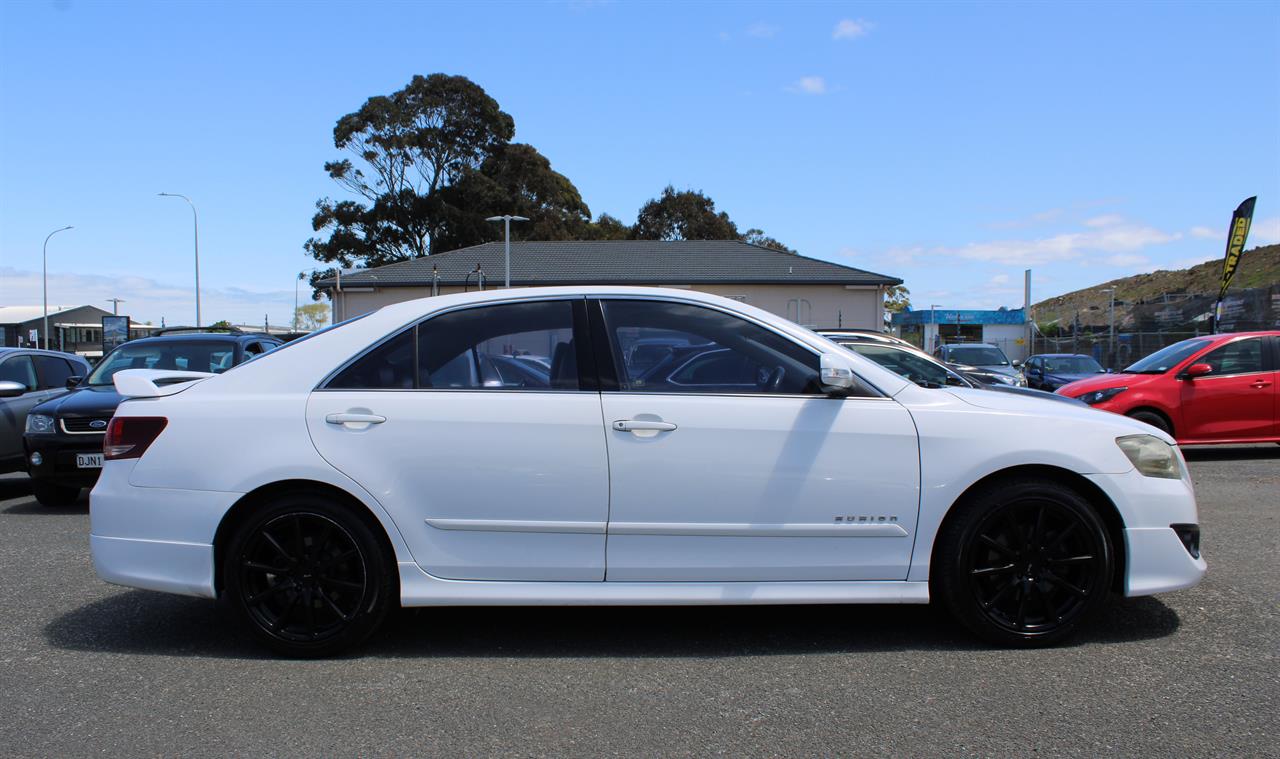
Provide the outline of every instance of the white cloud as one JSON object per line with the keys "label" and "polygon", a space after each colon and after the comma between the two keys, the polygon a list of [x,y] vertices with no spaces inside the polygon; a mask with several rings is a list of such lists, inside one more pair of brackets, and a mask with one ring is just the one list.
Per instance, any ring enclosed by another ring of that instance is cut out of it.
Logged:
{"label": "white cloud", "polygon": [[1262,220],[1256,220],[1252,223],[1249,236],[1249,243],[1256,245],[1263,245],[1280,243],[1280,217],[1270,217]]}
{"label": "white cloud", "polygon": [[1196,226],[1191,228],[1190,235],[1195,238],[1204,239],[1212,239],[1221,236],[1225,236],[1225,234],[1223,233],[1204,226]]}
{"label": "white cloud", "polygon": [[758,22],[746,28],[746,34],[751,37],[760,38],[774,38],[781,29],[777,26],[762,22]]}
{"label": "white cloud", "polygon": [[990,279],[988,284],[992,286],[1000,286],[1007,285],[1009,281],[1009,276],[1006,274],[997,274]]}
{"label": "white cloud", "polygon": [[1120,215],[1114,214],[1108,214],[1090,218],[1084,221],[1084,225],[1090,227],[1094,228],[1114,226],[1121,224],[1125,221]]}
{"label": "white cloud", "polygon": [[[194,323],[194,295],[192,286],[163,283],[143,277],[131,276],[114,277],[50,272],[48,282],[51,302],[75,305],[91,304],[110,309],[107,298],[117,297],[124,299],[119,309],[136,320],[159,323],[162,316],[168,325]],[[292,318],[294,293],[290,290],[255,292],[239,288],[217,288],[206,285],[201,289],[201,311],[205,323],[226,319],[235,323],[259,324],[267,314],[272,324],[289,324]],[[39,304],[41,300],[41,272],[0,267],[0,280],[4,281],[5,305]],[[311,302],[309,289],[304,282],[299,290],[299,302],[304,305]]]}
{"label": "white cloud", "polygon": [[832,33],[832,38],[836,40],[851,39],[855,39],[866,35],[872,27],[871,23],[861,19],[842,19],[836,25]]}
{"label": "white cloud", "polygon": [[1093,227],[1092,231],[1067,233],[1050,237],[1026,240],[1006,240],[972,243],[956,248],[938,248],[935,253],[973,260],[993,262],[1013,266],[1026,266],[1078,259],[1088,252],[1121,253],[1132,253],[1151,245],[1167,243],[1181,238],[1181,233],[1167,233],[1151,227],[1108,219],[1105,225]]}
{"label": "white cloud", "polygon": [[790,91],[808,95],[821,95],[827,92],[827,85],[824,78],[820,76],[807,76],[801,78],[788,88]]}

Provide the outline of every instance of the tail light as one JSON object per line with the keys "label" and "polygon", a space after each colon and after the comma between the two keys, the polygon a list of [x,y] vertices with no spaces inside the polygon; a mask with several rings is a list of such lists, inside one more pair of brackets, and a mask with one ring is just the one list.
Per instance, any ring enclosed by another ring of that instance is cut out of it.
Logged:
{"label": "tail light", "polygon": [[111,419],[104,440],[104,460],[111,460],[137,458],[141,457],[167,425],[167,419],[163,417],[124,417],[116,416]]}

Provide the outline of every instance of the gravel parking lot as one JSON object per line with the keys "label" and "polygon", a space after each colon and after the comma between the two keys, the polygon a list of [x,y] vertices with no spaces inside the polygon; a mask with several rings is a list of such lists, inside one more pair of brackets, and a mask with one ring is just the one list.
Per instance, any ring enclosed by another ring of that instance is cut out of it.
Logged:
{"label": "gravel parking lot", "polygon": [[112,587],[95,578],[87,552],[87,500],[62,511],[42,508],[30,497],[25,475],[0,477],[0,755],[270,754],[523,755],[776,755],[855,754],[928,755],[1280,755],[1280,612],[1280,446],[1189,451],[1199,501],[1210,576],[1196,589],[1154,598],[1114,601],[1102,621],[1071,646],[1041,651],[987,650],[925,607],[838,607],[691,609],[448,609],[405,612],[359,656],[333,661],[284,661],[268,658],[209,602]]}

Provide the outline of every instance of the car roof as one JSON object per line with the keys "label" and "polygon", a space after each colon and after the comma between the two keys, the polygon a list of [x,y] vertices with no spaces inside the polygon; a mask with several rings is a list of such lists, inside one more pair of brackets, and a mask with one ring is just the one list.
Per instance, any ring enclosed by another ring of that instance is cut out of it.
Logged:
{"label": "car roof", "polygon": [[189,333],[140,338],[129,341],[128,344],[156,344],[160,343],[189,342],[239,343],[251,340],[259,340],[270,337],[268,335],[255,333]]}
{"label": "car roof", "polygon": [[87,363],[87,360],[83,357],[75,354],[59,351],[30,348],[10,347],[0,347],[0,356],[20,353],[32,355],[41,355],[71,359]]}
{"label": "car roof", "polygon": [[1034,354],[1029,358],[1035,358],[1039,357],[1044,358],[1073,357],[1093,358],[1089,355],[1080,353],[1043,353],[1041,354]]}

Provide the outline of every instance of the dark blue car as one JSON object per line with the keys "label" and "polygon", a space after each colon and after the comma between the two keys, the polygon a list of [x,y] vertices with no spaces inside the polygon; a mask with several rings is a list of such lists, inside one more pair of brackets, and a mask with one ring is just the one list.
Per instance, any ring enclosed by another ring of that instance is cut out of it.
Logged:
{"label": "dark blue car", "polygon": [[1081,354],[1041,354],[1029,357],[1022,368],[1029,387],[1052,392],[1062,386],[1075,381],[1088,378],[1105,371],[1101,365],[1090,356]]}

